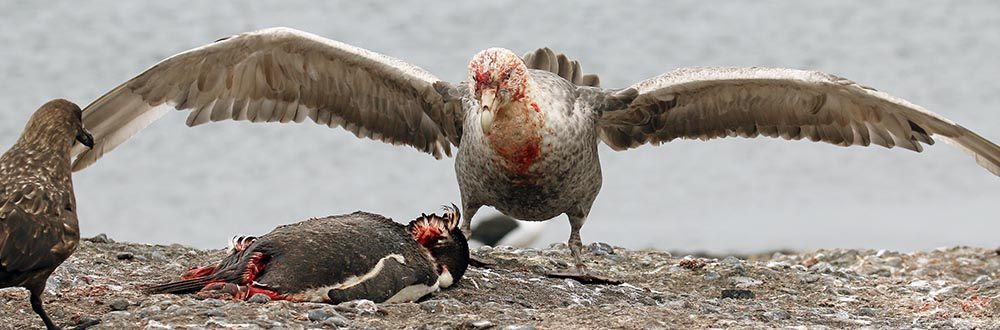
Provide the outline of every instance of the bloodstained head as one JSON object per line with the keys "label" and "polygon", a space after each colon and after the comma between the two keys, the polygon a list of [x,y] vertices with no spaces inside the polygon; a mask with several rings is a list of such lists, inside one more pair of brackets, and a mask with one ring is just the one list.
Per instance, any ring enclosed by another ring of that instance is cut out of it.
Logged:
{"label": "bloodstained head", "polygon": [[455,205],[445,207],[445,216],[429,215],[424,214],[419,218],[411,221],[407,227],[417,242],[429,250],[438,265],[440,271],[448,270],[454,282],[457,282],[463,275],[469,263],[469,252],[467,240],[458,225],[462,216]]}

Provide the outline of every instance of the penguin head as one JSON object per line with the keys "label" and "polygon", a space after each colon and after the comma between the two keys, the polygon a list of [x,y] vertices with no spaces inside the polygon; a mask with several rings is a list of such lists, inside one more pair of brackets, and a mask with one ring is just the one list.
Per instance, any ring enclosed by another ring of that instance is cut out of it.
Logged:
{"label": "penguin head", "polygon": [[452,281],[442,281],[442,286],[447,287],[461,279],[469,264],[470,257],[467,239],[461,231],[458,225],[462,216],[454,204],[444,207],[445,212],[442,217],[435,214],[428,215],[424,214],[419,218],[411,221],[408,227],[415,240],[422,246],[428,250],[434,258],[438,266],[438,270],[441,276],[450,276]]}

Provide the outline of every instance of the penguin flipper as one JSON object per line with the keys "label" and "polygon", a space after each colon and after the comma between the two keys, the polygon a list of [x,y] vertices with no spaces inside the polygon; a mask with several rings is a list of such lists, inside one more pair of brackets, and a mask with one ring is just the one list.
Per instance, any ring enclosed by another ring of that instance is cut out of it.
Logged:
{"label": "penguin flipper", "polygon": [[360,277],[360,281],[343,287],[330,289],[327,293],[331,303],[337,304],[342,302],[360,299],[366,299],[376,302],[393,302],[414,301],[432,292],[437,291],[437,275],[431,265],[420,264],[416,262],[408,263],[399,255],[391,255],[382,259],[377,265]]}

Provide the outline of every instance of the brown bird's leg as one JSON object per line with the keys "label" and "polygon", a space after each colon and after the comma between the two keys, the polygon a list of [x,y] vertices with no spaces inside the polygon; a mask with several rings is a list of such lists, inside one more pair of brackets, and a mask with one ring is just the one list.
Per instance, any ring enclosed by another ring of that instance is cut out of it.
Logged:
{"label": "brown bird's leg", "polygon": [[44,291],[45,285],[43,281],[41,285],[35,285],[29,288],[30,294],[30,303],[32,308],[35,313],[39,315],[48,330],[59,330],[60,328],[55,325],[49,317],[43,307],[42,302],[41,295]]}
{"label": "brown bird's leg", "polygon": [[567,243],[575,263],[575,272],[563,272],[549,273],[548,276],[558,278],[570,278],[585,284],[621,284],[621,281],[593,274],[590,273],[583,262],[581,256],[583,245],[579,232],[586,220],[586,215],[576,215],[567,213],[571,226],[571,232]]}

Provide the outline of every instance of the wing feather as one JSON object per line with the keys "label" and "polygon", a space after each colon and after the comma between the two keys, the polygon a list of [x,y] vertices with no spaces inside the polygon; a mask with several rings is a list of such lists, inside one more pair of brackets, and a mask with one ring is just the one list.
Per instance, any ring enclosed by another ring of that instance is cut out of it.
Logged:
{"label": "wing feather", "polygon": [[979,165],[1000,176],[1000,147],[971,131],[919,106],[840,77],[820,72],[769,68],[694,68],[677,70],[639,83],[627,89],[607,92],[616,97],[635,95],[625,106],[604,106],[601,120],[601,135],[604,142],[614,149],[623,150],[649,143],[658,144],[679,138],[704,140],[732,136],[752,138],[760,135],[790,139],[806,139],[843,146],[876,144],[887,148],[900,147],[919,152],[923,150],[922,144],[934,144],[933,136],[944,138],[975,157]]}
{"label": "wing feather", "polygon": [[73,149],[75,171],[85,168],[173,108],[190,111],[186,123],[191,126],[222,120],[245,120],[253,122],[300,122],[308,118],[319,124],[331,127],[341,126],[359,137],[374,138],[393,144],[406,144],[438,157],[451,154],[450,144],[458,145],[464,115],[459,97],[443,95],[463,94],[424,70],[393,58],[296,30],[285,28],[274,28],[243,34],[178,54],[159,63],[101,97],[84,110],[83,119],[95,138],[95,146],[91,151],[79,146]]}

